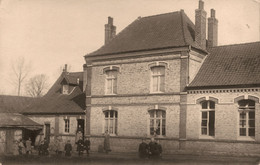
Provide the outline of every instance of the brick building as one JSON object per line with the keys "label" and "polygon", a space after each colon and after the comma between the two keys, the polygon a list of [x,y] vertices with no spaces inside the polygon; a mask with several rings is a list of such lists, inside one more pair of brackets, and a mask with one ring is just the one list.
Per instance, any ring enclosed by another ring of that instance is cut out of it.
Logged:
{"label": "brick building", "polygon": [[218,22],[215,16],[215,10],[211,9],[210,17],[208,19],[208,35],[206,35],[206,12],[204,8],[204,2],[200,0],[198,8],[195,12],[195,24],[189,19],[183,10],[175,12],[145,17],[140,17],[116,35],[116,28],[113,24],[113,18],[109,17],[108,22],[105,26],[105,45],[99,49],[85,56],[86,65],[84,65],[83,86],[86,93],[86,134],[91,135],[92,150],[97,150],[99,145],[103,144],[103,133],[108,130],[111,136],[111,147],[113,151],[128,152],[136,152],[142,137],[155,137],[160,139],[165,153],[172,153],[180,151],[199,151],[235,153],[260,153],[259,144],[260,140],[259,101],[260,79],[259,75],[260,67],[260,42],[234,45],[217,46]]}

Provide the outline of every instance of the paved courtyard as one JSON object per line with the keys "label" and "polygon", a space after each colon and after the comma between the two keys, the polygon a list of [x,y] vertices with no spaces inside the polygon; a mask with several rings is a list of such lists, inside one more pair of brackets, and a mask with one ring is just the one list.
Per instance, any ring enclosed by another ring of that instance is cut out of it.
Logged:
{"label": "paved courtyard", "polygon": [[231,165],[229,164],[240,165],[256,165],[259,161],[259,157],[241,157],[219,156],[206,156],[184,155],[164,155],[163,160],[149,160],[147,159],[143,160],[138,158],[136,154],[114,153],[107,154],[101,153],[90,153],[92,154],[88,157],[84,155],[80,157],[74,153],[72,157],[68,158],[63,156],[59,157],[55,155],[45,156],[32,155],[28,156],[1,156],[0,161],[3,165],[19,165],[48,164],[52,165],[56,164],[77,165],[86,164],[90,165],[109,164],[127,164],[131,165],[137,164],[148,165],[152,164],[153,165],[168,165],[172,164],[181,165],[220,165],[224,164]]}

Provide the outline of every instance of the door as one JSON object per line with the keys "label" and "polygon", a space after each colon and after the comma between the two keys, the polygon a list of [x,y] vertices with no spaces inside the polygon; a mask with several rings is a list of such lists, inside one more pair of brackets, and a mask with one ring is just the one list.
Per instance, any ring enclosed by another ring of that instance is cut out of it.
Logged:
{"label": "door", "polygon": [[14,130],[12,129],[7,129],[6,132],[6,147],[5,152],[8,154],[12,154],[13,152],[14,137]]}
{"label": "door", "polygon": [[77,130],[80,130],[82,132],[83,136],[85,135],[84,132],[84,127],[85,123],[84,125],[84,119],[78,119],[77,122],[78,120]]}

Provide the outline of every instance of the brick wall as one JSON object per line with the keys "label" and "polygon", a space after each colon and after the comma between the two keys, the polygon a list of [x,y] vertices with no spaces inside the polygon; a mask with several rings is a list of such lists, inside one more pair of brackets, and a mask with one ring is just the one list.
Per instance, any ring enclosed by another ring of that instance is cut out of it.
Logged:
{"label": "brick wall", "polygon": [[[193,94],[188,94],[188,100],[187,105],[188,103],[187,116],[187,139],[200,139],[200,135],[201,113],[201,104],[196,104],[196,100],[203,97],[213,97],[219,100],[215,107],[215,135],[214,140],[232,140],[236,141],[239,140],[243,140],[239,136],[239,119],[238,104],[234,101],[236,97],[243,96],[255,96],[259,98],[260,96],[259,92],[239,92],[232,90],[228,92],[197,93]],[[258,143],[260,139],[260,124],[259,117],[260,119],[259,107],[259,103],[256,103],[255,116],[256,131],[255,135],[255,139]]]}

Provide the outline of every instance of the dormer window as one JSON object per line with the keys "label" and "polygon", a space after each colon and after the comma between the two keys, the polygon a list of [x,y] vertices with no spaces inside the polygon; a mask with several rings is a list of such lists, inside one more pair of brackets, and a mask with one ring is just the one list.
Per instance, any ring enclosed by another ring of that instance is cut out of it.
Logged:
{"label": "dormer window", "polygon": [[63,84],[62,87],[62,94],[69,94],[69,85],[65,84]]}

